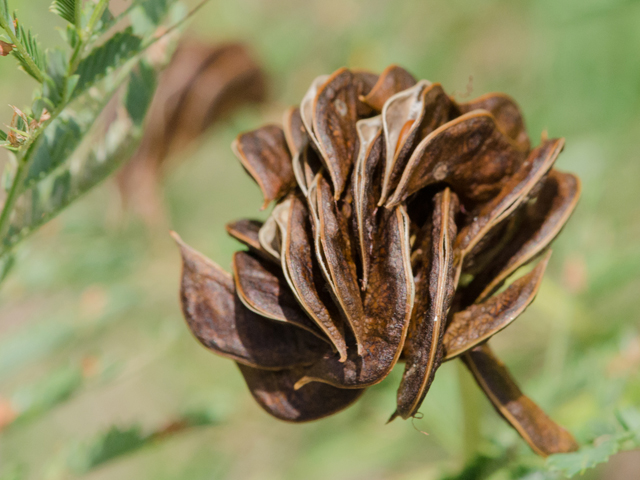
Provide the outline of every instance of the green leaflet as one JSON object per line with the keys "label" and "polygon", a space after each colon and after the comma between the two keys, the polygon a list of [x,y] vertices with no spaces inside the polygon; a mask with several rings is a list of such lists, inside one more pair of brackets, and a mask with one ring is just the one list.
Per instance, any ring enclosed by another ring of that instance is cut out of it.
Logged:
{"label": "green leaflet", "polygon": [[169,7],[174,0],[143,0],[140,5],[144,12],[147,17],[156,25],[157,25],[161,22],[168,12]]}
{"label": "green leaflet", "polygon": [[153,67],[143,60],[131,74],[125,101],[125,105],[132,120],[138,126],[142,124],[153,97],[156,88],[157,82],[156,72]]}
{"label": "green leaflet", "polygon": [[95,48],[88,56],[81,61],[75,73],[79,76],[78,82],[73,93],[72,98],[76,98],[101,79],[105,77],[110,71],[119,67],[136,54],[142,50],[143,44],[142,38],[133,34],[131,27],[125,30],[117,33],[100,46]]}
{"label": "green leaflet", "polygon": [[7,137],[7,133],[0,129],[0,141],[2,142],[6,141]]}
{"label": "green leaflet", "polygon": [[45,107],[50,112],[54,110],[56,106],[60,105],[65,99],[66,72],[68,60],[66,52],[58,48],[47,51],[47,69],[44,76],[44,80],[40,97],[35,100],[33,106],[34,116],[39,117]]}
{"label": "green leaflet", "polygon": [[130,14],[130,18],[134,33],[141,35],[151,35],[167,14],[168,14],[171,4],[175,3],[174,0],[140,0],[135,8],[133,8]]}
{"label": "green leaflet", "polygon": [[69,465],[74,472],[79,473],[85,473],[102,464],[121,456],[139,449],[147,443],[147,439],[143,434],[139,426],[124,428],[114,426],[106,432],[100,435],[90,443],[78,448],[72,455],[69,461]]}
{"label": "green leaflet", "polygon": [[98,113],[91,115],[85,115],[83,119],[76,116],[67,115],[62,116],[55,120],[44,133],[42,142],[35,153],[24,183],[24,189],[30,188],[36,182],[44,178],[67,159],[77,147],[93,122]]}
{"label": "green leaflet", "polygon": [[195,427],[219,424],[218,416],[206,410],[199,410],[184,414],[176,420],[153,432],[145,434],[138,425],[123,427],[113,426],[108,430],[83,445],[76,446],[71,452],[68,463],[71,470],[79,474],[86,473],[97,467],[122,456],[136,451],[152,443],[164,440],[179,432]]}
{"label": "green leaflet", "polygon": [[576,452],[567,454],[558,454],[550,456],[547,460],[547,466],[551,472],[559,472],[569,478],[582,473],[599,464],[607,462],[611,456],[621,451],[640,448],[640,411],[633,409],[628,409],[618,413],[618,418],[622,431],[597,438],[592,444],[584,446]]}
{"label": "green leaflet", "polygon": [[9,12],[8,1],[6,0],[0,0],[0,18],[2,18],[3,23],[7,24],[11,28],[13,32],[14,30],[12,26],[12,20],[11,16]]}
{"label": "green leaflet", "polygon": [[[26,29],[20,23],[15,29],[15,34],[19,42],[23,44],[29,57],[41,71],[45,70],[45,65],[44,54],[40,45],[35,35],[32,34],[30,30]],[[20,53],[18,49],[14,49],[12,53],[18,60],[25,72],[37,80],[40,81],[38,74],[29,64],[26,58]],[[18,20],[14,17],[11,23]]]}
{"label": "green leaflet", "polygon": [[57,405],[65,401],[83,385],[83,376],[81,368],[77,366],[66,366],[58,369],[51,372],[45,377],[33,384],[23,388],[16,392],[12,397],[12,403],[18,412],[18,416],[14,422],[22,422],[28,420],[48,411]]}
{"label": "green leaflet", "polygon": [[62,169],[57,169],[53,175],[46,175],[44,179],[36,183],[24,192],[15,206],[11,222],[3,243],[5,251],[33,231],[57,215],[60,211],[113,173],[134,151],[142,134],[141,129],[132,127],[129,119],[115,121],[111,124],[104,138],[97,141],[96,145],[72,165],[67,162]]}
{"label": "green leaflet", "polygon": [[52,4],[50,5],[49,10],[55,13],[68,22],[75,25],[78,17],[77,12],[77,8],[80,8],[79,2],[76,0],[54,0]]}

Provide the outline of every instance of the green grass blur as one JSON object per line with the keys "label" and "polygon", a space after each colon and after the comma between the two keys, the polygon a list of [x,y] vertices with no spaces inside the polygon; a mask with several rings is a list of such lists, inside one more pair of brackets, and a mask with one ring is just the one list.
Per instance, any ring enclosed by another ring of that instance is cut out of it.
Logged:
{"label": "green grass blur", "polygon": [[[237,133],[280,118],[282,109],[299,101],[313,77],[345,65],[379,71],[396,62],[418,77],[440,82],[459,98],[504,90],[521,104],[534,145],[543,131],[567,141],[556,167],[579,174],[584,190],[578,209],[557,242],[541,292],[532,307],[492,343],[522,383],[523,390],[584,442],[605,431],[617,407],[640,406],[640,41],[640,1],[623,0],[435,1],[354,0],[213,0],[197,16],[188,31],[213,41],[240,40],[248,43],[269,74],[270,101],[263,108],[244,109],[210,131],[197,149],[184,153],[163,183],[170,225],[183,239],[228,269],[237,243],[225,235],[224,224],[240,217],[265,218],[259,192],[228,148]],[[0,479],[55,479],[79,477],[67,460],[81,445],[115,425],[153,431],[187,411],[203,408],[216,418],[215,425],[193,429],[145,447],[83,475],[87,479],[291,479],[398,480],[437,479],[460,470],[468,456],[459,387],[459,365],[443,366],[422,409],[424,419],[384,425],[394,406],[399,369],[347,411],[313,424],[289,425],[270,418],[253,402],[233,362],[216,357],[198,345],[185,326],[178,306],[179,255],[166,230],[150,231],[122,213],[114,183],[106,182],[20,246],[15,270],[0,291],[0,411],[7,403],[28,413],[0,433]],[[480,419],[481,439],[471,448],[484,453],[507,446],[521,468],[481,478],[548,478],[535,470],[542,466],[481,396],[468,398]],[[10,104],[27,105],[34,84],[9,57],[0,57],[0,123],[10,123]],[[50,0],[10,1],[46,44],[62,43],[54,29],[64,22],[46,11]],[[622,460],[585,474],[586,479],[618,480]]]}

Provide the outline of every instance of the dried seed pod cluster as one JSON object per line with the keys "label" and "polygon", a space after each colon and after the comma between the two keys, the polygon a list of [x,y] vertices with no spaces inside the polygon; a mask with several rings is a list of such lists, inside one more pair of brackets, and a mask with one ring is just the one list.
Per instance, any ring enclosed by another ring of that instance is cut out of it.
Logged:
{"label": "dried seed pod cluster", "polygon": [[[442,362],[460,357],[499,413],[510,423],[539,455],[575,450],[575,439],[521,392],[504,365],[494,355],[486,341],[513,321],[534,299],[549,258],[548,246],[568,220],[581,191],[578,178],[551,168],[563,147],[563,139],[546,139],[532,149],[518,106],[505,94],[491,94],[460,104],[446,94],[440,84],[416,80],[401,67],[390,66],[380,75],[344,68],[315,80],[298,107],[286,111],[283,128],[272,124],[239,136],[232,146],[236,155],[263,191],[266,205],[277,202],[267,221],[241,220],[228,225],[228,233],[249,248],[234,255],[232,276],[179,240],[184,262],[181,295],[183,313],[194,335],[210,350],[236,361],[254,398],[270,415],[297,423],[324,417],[347,407],[369,387],[383,380],[399,361],[405,367],[392,418],[415,416]],[[539,260],[531,271],[512,282],[510,277],[520,266]]]}

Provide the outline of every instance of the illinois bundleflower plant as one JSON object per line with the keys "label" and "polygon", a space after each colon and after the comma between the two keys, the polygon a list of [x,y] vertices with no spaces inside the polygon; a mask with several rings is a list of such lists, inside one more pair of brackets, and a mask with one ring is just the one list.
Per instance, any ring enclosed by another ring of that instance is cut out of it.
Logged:
{"label": "illinois bundleflower plant", "polygon": [[[382,381],[398,363],[404,371],[392,417],[412,418],[418,411],[442,362],[460,358],[498,412],[537,453],[544,456],[577,449],[575,439],[525,396],[488,344],[490,338],[513,322],[534,300],[549,259],[549,246],[573,212],[580,192],[579,178],[552,168],[564,144],[563,139],[545,139],[532,149],[518,105],[506,94],[489,94],[465,103],[455,102],[438,83],[415,79],[404,69],[391,65],[380,75],[343,68],[315,79],[298,106],[285,112],[283,126],[269,125],[238,136],[232,150],[264,193],[264,207],[276,203],[267,221],[240,220],[228,225],[228,233],[248,247],[234,254],[232,276],[178,239],[183,259],[181,298],[183,312],[190,329],[205,347],[236,362],[255,400],[270,414],[285,421],[303,422],[331,415],[354,403],[368,387]],[[513,274],[529,263],[534,266],[514,280]]]}

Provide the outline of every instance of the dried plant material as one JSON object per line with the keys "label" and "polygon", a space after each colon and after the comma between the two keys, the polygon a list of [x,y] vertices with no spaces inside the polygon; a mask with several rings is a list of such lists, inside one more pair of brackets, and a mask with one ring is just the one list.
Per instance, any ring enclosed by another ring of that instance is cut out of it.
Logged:
{"label": "dried plant material", "polygon": [[287,240],[283,248],[284,252],[283,259],[291,286],[297,297],[300,304],[310,318],[314,320],[332,342],[340,356],[340,361],[345,361],[347,354],[347,348],[344,333],[344,324],[338,308],[325,288],[325,281],[320,268],[314,254],[312,226],[310,222],[307,208],[301,199],[296,197],[292,201],[288,225]]}
{"label": "dried plant material", "polygon": [[307,134],[311,139],[316,147],[319,149],[317,138],[314,129],[313,121],[315,108],[315,102],[319,89],[329,79],[329,75],[321,75],[314,79],[301,101],[299,109],[301,118]]}
{"label": "dried plant material", "polygon": [[211,126],[227,117],[242,105],[262,102],[265,97],[265,81],[262,69],[245,45],[239,44],[211,44],[192,39],[185,39],[177,48],[169,64],[160,77],[158,86],[146,118],[144,135],[138,150],[129,162],[122,168],[117,176],[118,185],[124,206],[138,214],[150,225],[157,225],[163,222],[164,210],[160,189],[160,184],[167,159],[184,150],[197,141]]}
{"label": "dried plant material", "polygon": [[524,265],[533,259],[549,245],[559,233],[570,217],[577,204],[580,193],[580,180],[574,175],[560,172],[556,170],[552,170],[542,184],[542,188],[535,202],[531,205],[527,205],[519,216],[520,228],[516,235],[494,260],[489,270],[480,278],[491,279],[480,294],[480,298],[486,298],[498,288],[518,268]]}
{"label": "dried plant material", "polygon": [[443,341],[446,352],[446,361],[458,356],[485,341],[506,327],[518,317],[533,301],[541,283],[551,252],[549,252],[543,260],[528,274],[516,280],[503,292],[481,303],[476,303],[464,310],[454,314],[448,325]]}
{"label": "dried plant material", "polygon": [[487,344],[475,348],[463,357],[465,363],[484,392],[500,415],[514,428],[536,453],[544,457],[552,454],[569,452],[577,450],[578,445],[569,432],[554,422],[530,399],[524,395],[514,381],[503,363],[495,357]]}
{"label": "dried plant material", "polygon": [[326,339],[314,321],[302,312],[299,307],[295,296],[289,288],[287,281],[278,265],[265,261],[246,252],[236,252],[233,258],[233,269],[237,295],[247,308],[264,317],[294,325],[306,330],[324,340]]}
{"label": "dried plant material", "polygon": [[509,219],[523,202],[528,199],[530,193],[542,178],[548,173],[564,146],[564,139],[546,140],[542,145],[531,151],[527,159],[518,170],[506,183],[499,194],[489,202],[483,206],[470,223],[462,229],[456,240],[455,248],[459,251],[459,262],[458,276],[465,266],[462,262],[474,256],[470,254],[483,237],[491,234],[492,229]]}
{"label": "dried plant material", "polygon": [[309,138],[306,132],[302,119],[299,107],[292,107],[286,111],[283,119],[284,131],[287,144],[293,158],[294,157],[301,153],[309,142]]}
{"label": "dried plant material", "polygon": [[354,77],[354,84],[356,89],[357,101],[357,112],[358,118],[364,118],[375,115],[376,111],[369,105],[364,102],[363,100],[371,91],[378,81],[379,77],[377,74],[363,70],[352,70]]}
{"label": "dried plant material", "polygon": [[[459,357],[468,365],[486,395],[536,452],[542,455],[576,449],[575,440],[521,393],[502,364],[490,352],[485,342],[510,324],[531,304],[541,283],[550,252],[529,273],[512,281],[504,291],[498,290],[522,266],[542,256],[574,210],[580,191],[578,178],[552,169],[565,141],[544,139],[539,146],[531,150],[519,107],[504,94],[489,94],[467,103],[456,104],[438,83],[416,81],[404,70],[393,65],[380,75],[343,69],[315,79],[298,107],[290,108],[284,115],[284,130],[277,133],[281,154],[278,161],[261,161],[258,177],[288,187],[268,196],[277,202],[265,224],[242,221],[227,226],[229,233],[250,248],[235,255],[234,274],[239,301],[231,308],[234,291],[230,278],[198,257],[209,277],[187,274],[190,296],[183,296],[184,315],[197,333],[213,317],[233,344],[230,326],[257,323],[252,333],[266,339],[249,353],[245,342],[230,355],[214,341],[212,349],[239,361],[246,381],[257,403],[274,416],[287,421],[315,420],[346,407],[368,387],[384,380],[402,356],[406,362],[393,417],[416,417],[442,362]],[[264,142],[249,142],[253,158],[274,154]],[[274,325],[287,330],[288,339],[272,339]],[[204,305],[215,314],[193,316],[194,305]],[[283,342],[291,342],[290,358],[281,352]],[[275,182],[287,170],[287,181]],[[288,360],[289,366],[273,367]],[[322,343],[309,330],[325,339]]]}
{"label": "dried plant material", "polygon": [[280,264],[282,245],[282,232],[281,225],[286,222],[291,200],[292,199],[288,198],[276,205],[269,217],[259,230],[258,235],[259,242],[263,250]]}
{"label": "dried plant material", "polygon": [[346,317],[354,332],[358,346],[358,353],[362,354],[362,342],[359,336],[358,322],[364,317],[364,309],[359,287],[356,266],[349,243],[349,233],[344,224],[339,221],[338,212],[328,183],[324,178],[320,178],[318,196],[319,226],[321,246],[331,279],[334,286],[336,297]]}
{"label": "dried plant material", "polygon": [[390,207],[401,202],[421,189],[435,183],[444,182],[452,186],[465,204],[475,204],[485,202],[497,195],[503,185],[524,161],[526,157],[526,151],[519,149],[517,145],[500,130],[493,116],[485,111],[473,111],[445,124],[431,133],[417,146],[408,162],[394,195],[387,202]]}
{"label": "dried plant material", "polygon": [[319,89],[314,101],[313,127],[322,161],[328,172],[332,181],[335,198],[339,198],[343,191],[354,160],[357,136],[355,125],[357,120],[356,103],[356,91],[353,74],[348,69],[340,69],[333,74]]}
{"label": "dried plant material", "polygon": [[382,136],[382,119],[380,115],[371,118],[358,121],[356,125],[359,141],[359,151],[354,169],[353,179],[354,193],[354,204],[358,236],[358,248],[362,269],[362,276],[361,289],[366,291],[368,284],[368,277],[370,266],[370,257],[372,253],[373,231],[375,224],[376,201],[380,194],[381,183],[379,177],[382,173],[380,168],[383,152],[384,140]]}
{"label": "dried plant material", "polygon": [[423,80],[413,87],[395,95],[386,103],[382,113],[385,133],[386,155],[384,183],[379,205],[383,205],[391,191],[395,189],[416,144],[437,128],[448,121],[452,105],[451,101],[442,88],[440,84],[432,84]]}
{"label": "dried plant material", "polygon": [[323,168],[318,155],[311,145],[307,144],[303,150],[292,159],[294,174],[299,188],[305,196],[309,195],[308,191],[313,183],[316,176]]}
{"label": "dried plant material", "polygon": [[403,376],[398,392],[396,415],[408,418],[416,413],[427,393],[443,357],[443,338],[445,334],[446,320],[455,289],[454,285],[453,244],[456,232],[455,215],[458,210],[457,198],[448,188],[435,195],[431,221],[427,223],[420,247],[423,251],[418,265],[414,266],[414,279],[416,291],[416,299],[409,333],[404,349],[406,362]]}
{"label": "dried plant material", "polygon": [[234,152],[245,168],[260,187],[264,196],[263,208],[273,201],[282,197],[296,184],[291,163],[291,157],[286,142],[283,130],[276,125],[269,125],[254,131],[239,135],[232,145]]}
{"label": "dried plant material", "polygon": [[345,388],[361,388],[378,383],[386,377],[398,360],[406,336],[414,300],[414,287],[411,274],[408,239],[408,218],[400,207],[382,214],[377,226],[374,253],[371,264],[370,281],[364,300],[364,315],[354,321],[351,327],[356,337],[357,349],[350,349],[348,359],[342,363],[335,355],[328,355],[308,369],[305,376],[296,383],[295,387],[300,388],[310,382],[318,381]]}
{"label": "dried plant material", "polygon": [[415,78],[408,72],[402,68],[396,65],[391,65],[382,72],[378,80],[369,93],[361,99],[367,104],[375,110],[381,112],[388,99],[397,93],[412,87],[416,82]]}
{"label": "dried plant material", "polygon": [[299,389],[294,389],[294,383],[304,371],[300,368],[276,371],[265,371],[238,364],[241,372],[254,398],[261,407],[270,414],[281,420],[298,423],[319,419],[333,414],[346,408],[354,402],[364,393],[364,389],[341,389],[322,383],[311,383]]}
{"label": "dried plant material", "polygon": [[527,133],[522,115],[518,106],[512,98],[502,93],[490,93],[475,99],[469,102],[458,105],[461,115],[476,110],[486,110],[492,114],[501,130],[516,142],[522,150],[529,150],[530,146],[530,141]]}
{"label": "dried plant material", "polygon": [[233,279],[217,265],[184,243],[178,236],[173,235],[182,252],[183,266],[181,293],[183,313],[190,329],[199,341],[206,347],[221,355],[250,366],[266,369],[280,369],[313,363],[325,349],[326,343],[299,328],[270,320],[256,314],[245,307],[235,293]]}
{"label": "dried plant material", "polygon": [[0,40],[0,56],[6,56],[8,55],[12,52],[15,47],[14,45]]}
{"label": "dried plant material", "polygon": [[226,227],[227,233],[234,238],[249,248],[250,251],[270,260],[275,260],[272,256],[265,251],[260,243],[259,236],[259,232],[263,225],[263,222],[257,220],[243,219],[227,224]]}

